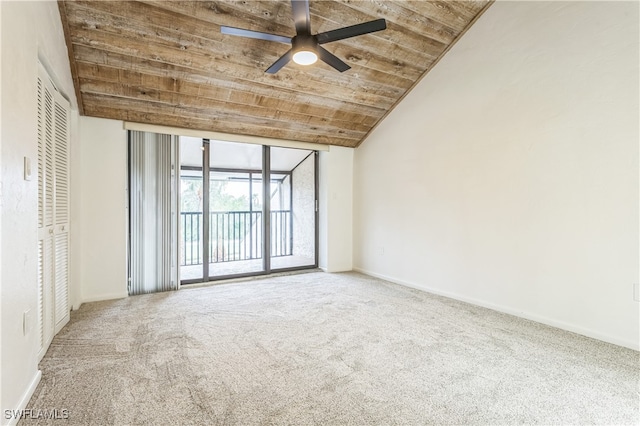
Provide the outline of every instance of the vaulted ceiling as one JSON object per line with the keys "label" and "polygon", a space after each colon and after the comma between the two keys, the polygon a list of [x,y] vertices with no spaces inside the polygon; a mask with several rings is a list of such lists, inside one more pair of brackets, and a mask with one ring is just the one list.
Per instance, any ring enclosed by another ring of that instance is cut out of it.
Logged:
{"label": "vaulted ceiling", "polygon": [[295,35],[290,0],[250,1],[160,1],[59,1],[59,5],[80,112],[84,115],[175,127],[354,147],[359,145],[374,127],[435,64],[489,6],[490,1],[310,0],[311,25],[313,34],[381,18],[388,20],[386,30],[323,45],[353,68],[341,74],[322,62],[306,67],[291,62],[274,75],[263,72],[291,47],[284,44],[221,34],[221,25],[277,34],[291,37]]}

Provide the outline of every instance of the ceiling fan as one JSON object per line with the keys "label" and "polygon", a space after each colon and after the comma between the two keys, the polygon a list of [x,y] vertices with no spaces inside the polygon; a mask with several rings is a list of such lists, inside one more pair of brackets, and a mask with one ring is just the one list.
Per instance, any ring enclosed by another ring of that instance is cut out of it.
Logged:
{"label": "ceiling fan", "polygon": [[337,70],[343,72],[352,68],[320,45],[386,29],[386,19],[379,19],[359,24],[317,34],[311,34],[309,5],[309,0],[291,0],[296,35],[291,38],[284,36],[226,26],[221,26],[221,32],[225,34],[278,42],[292,45],[291,49],[282,56],[266,70],[266,73],[274,74],[286,65],[291,60],[302,65],[310,65],[316,62],[318,58]]}

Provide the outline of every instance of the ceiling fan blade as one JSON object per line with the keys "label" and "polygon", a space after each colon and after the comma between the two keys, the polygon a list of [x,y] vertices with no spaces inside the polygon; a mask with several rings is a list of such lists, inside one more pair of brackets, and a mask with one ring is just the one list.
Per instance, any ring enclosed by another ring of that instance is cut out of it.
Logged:
{"label": "ceiling fan blade", "polygon": [[293,16],[296,32],[297,35],[304,34],[311,34],[310,23],[309,0],[291,0]]}
{"label": "ceiling fan blade", "polygon": [[272,41],[289,44],[291,43],[291,38],[288,37],[271,34],[249,30],[236,28],[234,27],[221,26],[221,33],[223,34],[246,37],[251,38],[263,40]]}
{"label": "ceiling fan blade", "polygon": [[320,46],[316,46],[318,57],[323,61],[337,70],[341,72],[347,71],[351,67],[334,55],[322,47]]}
{"label": "ceiling fan blade", "polygon": [[323,44],[365,34],[386,29],[386,23],[385,19],[380,19],[371,21],[342,28],[321,33],[316,35],[317,41],[319,44]]}
{"label": "ceiling fan blade", "polygon": [[274,74],[280,70],[282,68],[290,61],[291,61],[293,54],[293,49],[291,49],[288,51],[269,67],[265,72],[270,74]]}

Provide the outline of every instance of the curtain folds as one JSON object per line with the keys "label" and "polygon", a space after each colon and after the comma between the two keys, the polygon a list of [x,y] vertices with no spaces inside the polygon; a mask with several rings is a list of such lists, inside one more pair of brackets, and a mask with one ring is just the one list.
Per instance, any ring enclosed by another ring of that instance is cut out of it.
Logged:
{"label": "curtain folds", "polygon": [[129,266],[129,294],[133,295],[178,289],[177,249],[176,180],[175,174],[177,158],[177,137],[168,135],[136,131],[129,131],[129,178],[130,212],[129,225],[130,229]]}

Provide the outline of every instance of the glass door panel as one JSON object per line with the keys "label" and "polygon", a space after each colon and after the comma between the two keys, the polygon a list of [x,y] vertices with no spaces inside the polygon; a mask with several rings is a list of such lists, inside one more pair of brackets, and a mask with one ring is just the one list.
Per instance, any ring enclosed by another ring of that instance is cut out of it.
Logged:
{"label": "glass door panel", "polygon": [[262,158],[262,146],[218,141],[210,141],[209,146],[209,254],[209,278],[227,277],[259,273],[264,271],[263,251]]}
{"label": "glass door panel", "polygon": [[180,277],[183,282],[199,282],[203,280],[203,174],[202,164],[203,142],[200,138],[180,137],[179,147],[180,151],[180,235],[179,243],[180,261]]}
{"label": "glass door panel", "polygon": [[278,270],[317,266],[316,253],[316,164],[314,151],[286,148],[270,147],[270,231],[271,238],[270,249],[271,253],[270,262],[271,270]]}

